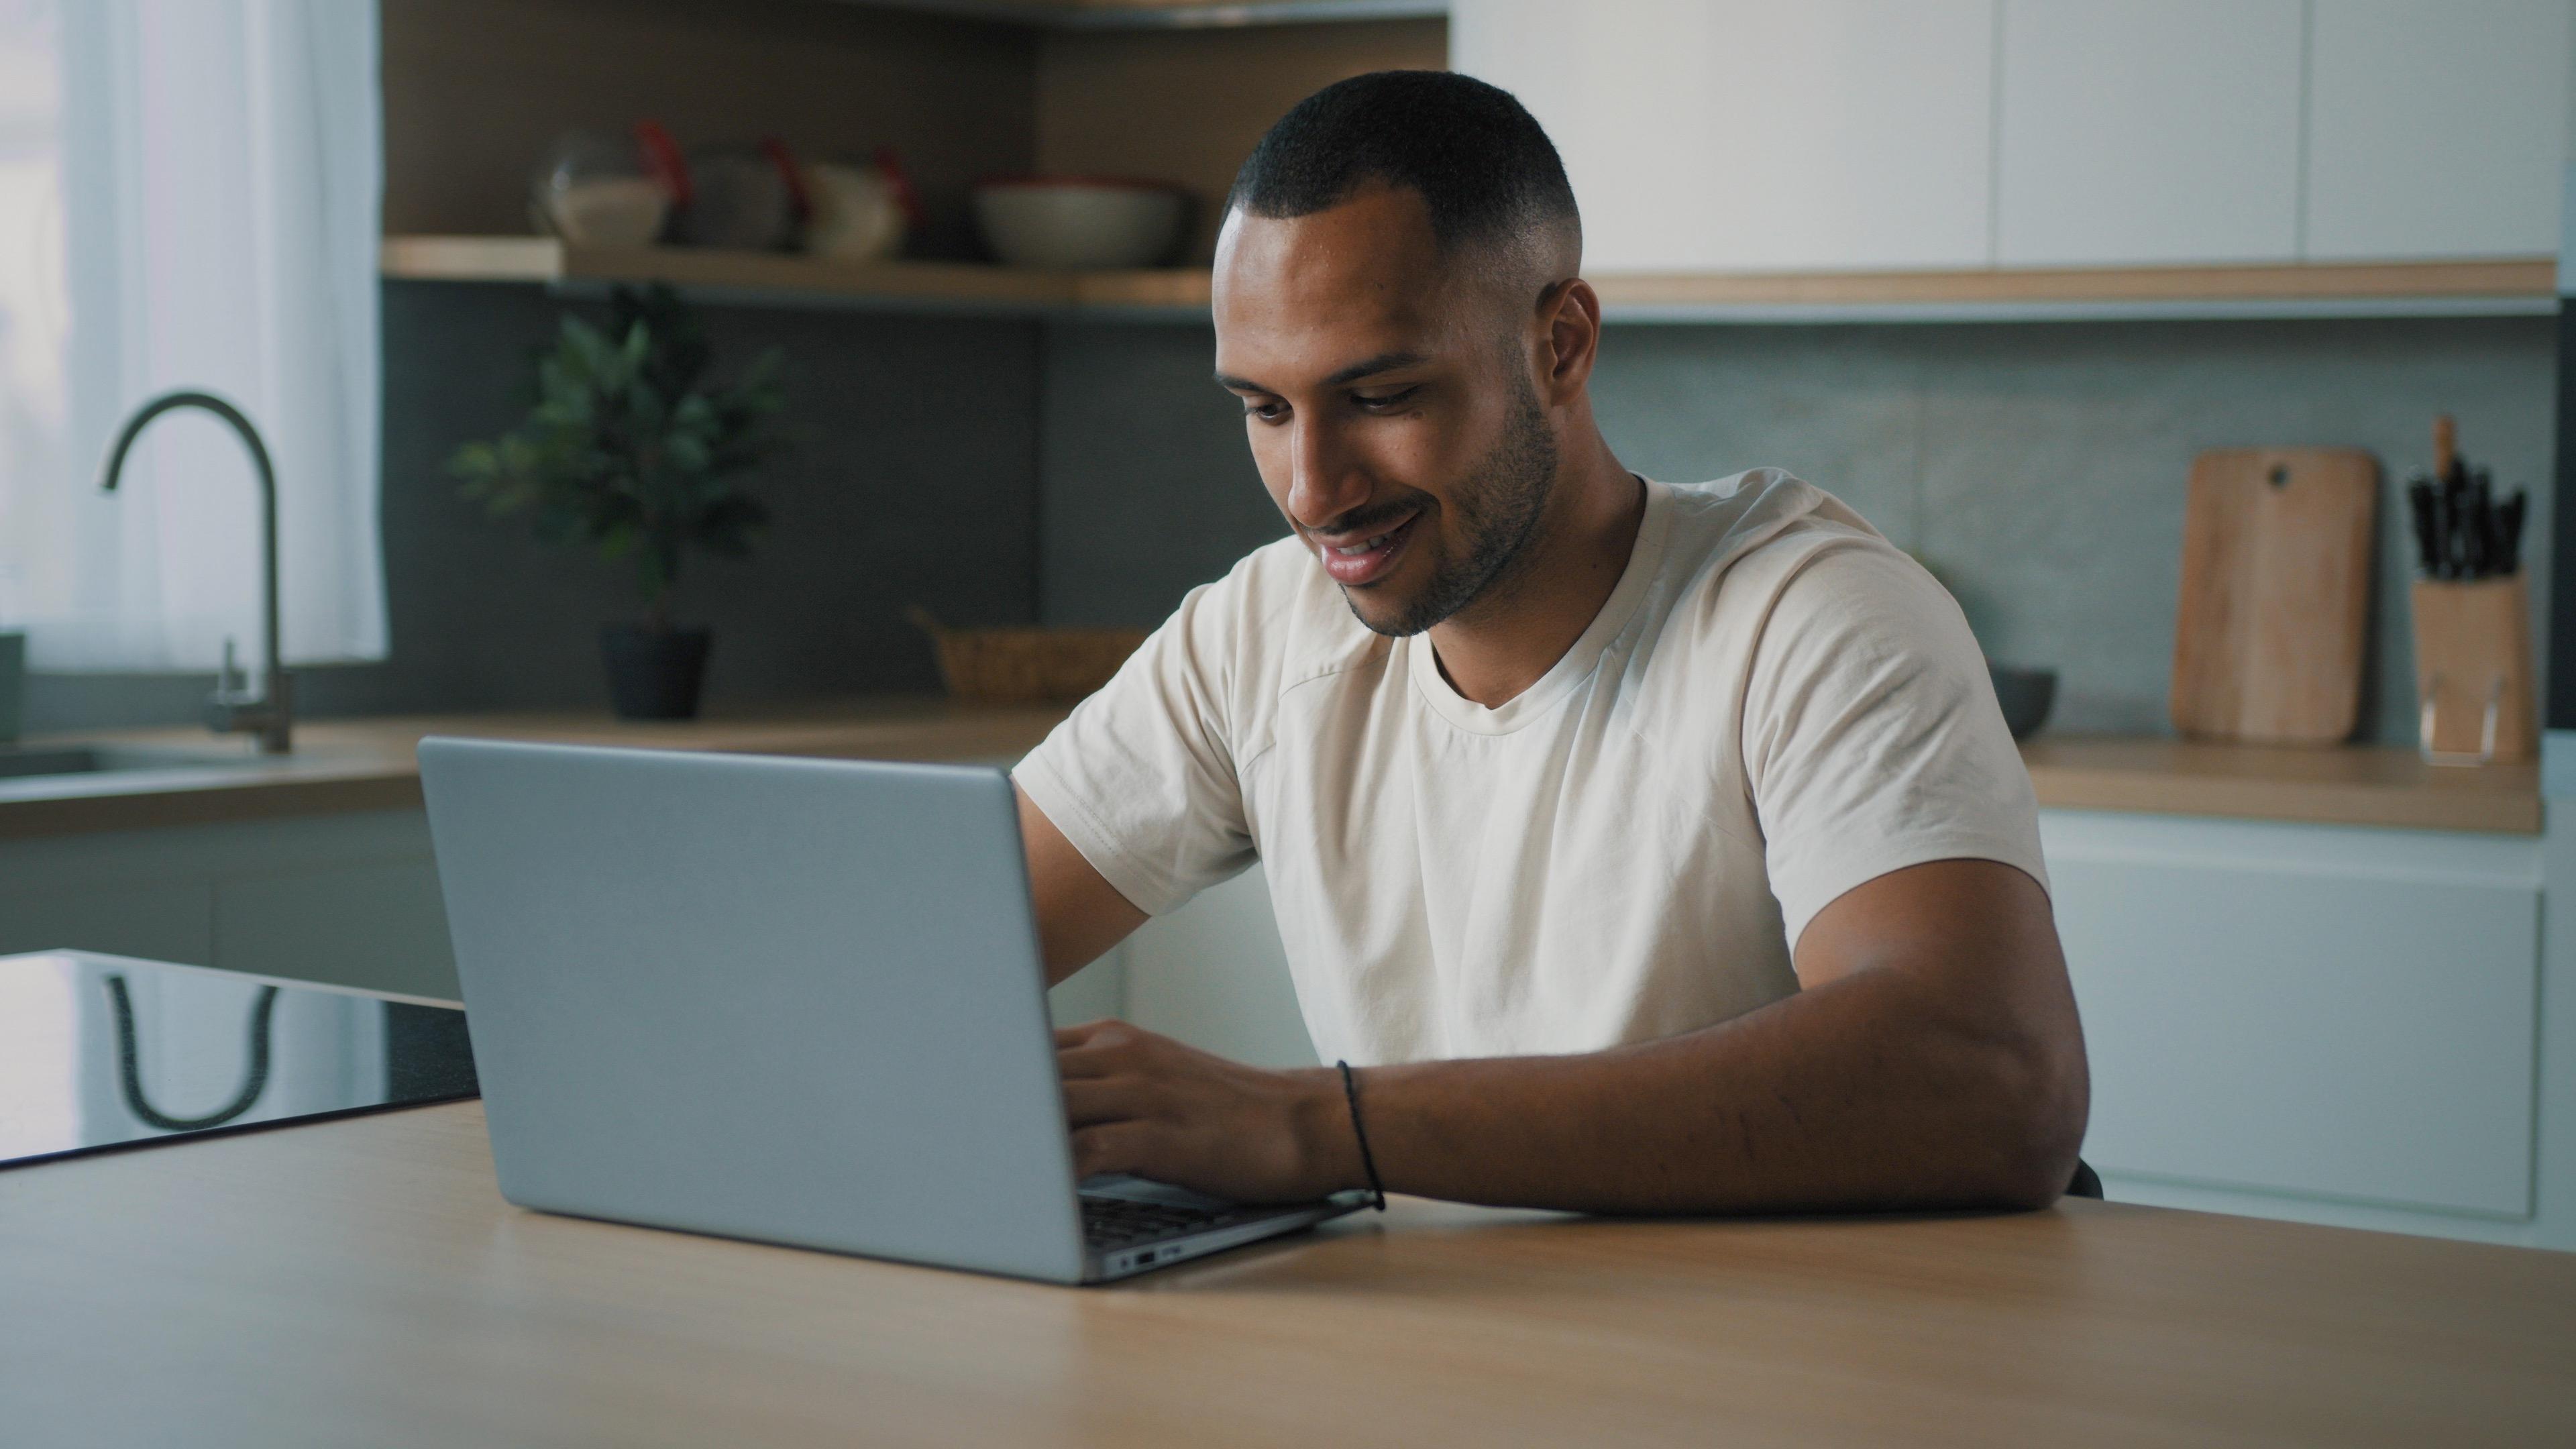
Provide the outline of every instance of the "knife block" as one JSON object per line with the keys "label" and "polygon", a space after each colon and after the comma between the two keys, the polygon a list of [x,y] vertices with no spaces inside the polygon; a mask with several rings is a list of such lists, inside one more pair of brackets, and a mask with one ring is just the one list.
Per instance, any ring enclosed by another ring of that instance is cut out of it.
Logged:
{"label": "knife block", "polygon": [[2525,578],[2519,574],[2475,581],[2418,580],[2411,586],[2421,741],[2424,758],[2439,765],[2529,761],[2536,753],[2536,724]]}

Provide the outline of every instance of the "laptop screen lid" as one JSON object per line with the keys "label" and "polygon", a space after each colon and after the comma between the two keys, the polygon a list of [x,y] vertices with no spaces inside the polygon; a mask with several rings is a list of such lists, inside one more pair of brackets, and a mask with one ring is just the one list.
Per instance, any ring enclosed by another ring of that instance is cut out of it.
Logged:
{"label": "laptop screen lid", "polygon": [[1001,770],[431,739],[419,745],[422,781],[501,1190],[515,1204],[560,1212],[1069,1282],[1082,1277],[1080,1222],[1013,792]]}

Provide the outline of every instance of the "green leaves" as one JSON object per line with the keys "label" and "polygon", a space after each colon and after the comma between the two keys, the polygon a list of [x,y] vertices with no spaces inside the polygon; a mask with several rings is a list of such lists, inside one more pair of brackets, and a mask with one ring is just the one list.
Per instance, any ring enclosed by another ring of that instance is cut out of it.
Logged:
{"label": "green leaves", "polygon": [[465,495],[499,516],[525,515],[542,542],[588,544],[605,558],[631,561],[643,599],[657,619],[663,616],[686,550],[744,556],[770,514],[738,481],[779,450],[767,424],[783,406],[782,357],[767,351],[729,389],[705,386],[713,355],[697,316],[666,286],[613,290],[606,329],[566,316],[553,348],[535,361],[535,400],[525,422],[496,441],[463,443],[447,463]]}

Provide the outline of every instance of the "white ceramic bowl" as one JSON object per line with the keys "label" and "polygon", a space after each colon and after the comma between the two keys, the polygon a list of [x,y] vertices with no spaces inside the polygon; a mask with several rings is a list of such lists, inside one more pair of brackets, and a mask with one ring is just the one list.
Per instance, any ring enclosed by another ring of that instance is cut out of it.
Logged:
{"label": "white ceramic bowl", "polygon": [[995,255],[1009,265],[1045,269],[1109,269],[1147,266],[1163,259],[1173,247],[1185,208],[1185,196],[1177,189],[1148,182],[1035,177],[989,181],[976,186],[972,199],[981,232]]}
{"label": "white ceramic bowl", "polygon": [[659,236],[668,213],[668,199],[655,181],[640,177],[604,177],[541,187],[538,196],[546,229],[577,245],[630,248],[648,245]]}

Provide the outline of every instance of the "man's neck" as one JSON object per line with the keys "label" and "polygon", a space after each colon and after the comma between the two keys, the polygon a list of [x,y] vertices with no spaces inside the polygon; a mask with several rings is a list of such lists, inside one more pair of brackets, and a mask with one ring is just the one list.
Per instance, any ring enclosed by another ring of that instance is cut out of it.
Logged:
{"label": "man's neck", "polygon": [[1586,631],[1616,588],[1627,566],[1645,511],[1645,491],[1638,479],[1621,465],[1597,432],[1588,432],[1587,446],[1567,454],[1553,487],[1546,517],[1502,589],[1428,630],[1442,674],[1463,698],[1496,709],[1540,680]]}

